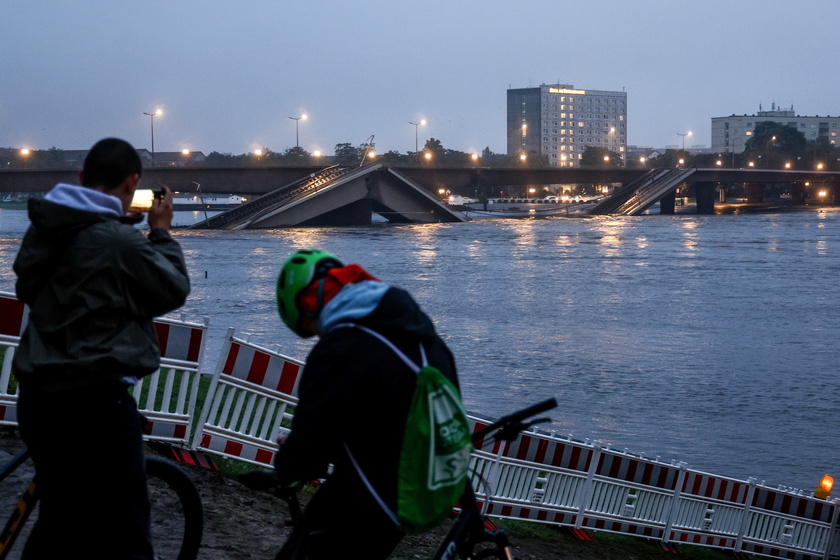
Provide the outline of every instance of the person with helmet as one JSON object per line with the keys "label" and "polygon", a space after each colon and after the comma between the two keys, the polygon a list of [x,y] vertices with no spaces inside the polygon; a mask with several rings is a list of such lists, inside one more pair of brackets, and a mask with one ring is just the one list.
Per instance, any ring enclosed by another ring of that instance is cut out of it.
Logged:
{"label": "person with helmet", "polygon": [[[406,291],[383,283],[356,264],[344,265],[337,257],[320,249],[306,249],[295,252],[283,265],[277,281],[278,312],[286,325],[300,337],[320,337],[308,356],[299,384],[299,400],[288,437],[282,442],[274,463],[280,484],[326,479],[311,499],[296,530],[306,536],[306,557],[312,559],[345,557],[349,542],[364,542],[365,559],[387,558],[404,535],[376,500],[380,498],[391,511],[396,510],[398,468],[404,428],[417,377],[385,343],[356,325],[380,333],[417,364],[421,361],[421,345],[428,360],[458,388],[454,356],[436,332],[433,323]],[[295,538],[290,538],[279,557],[289,552]]]}

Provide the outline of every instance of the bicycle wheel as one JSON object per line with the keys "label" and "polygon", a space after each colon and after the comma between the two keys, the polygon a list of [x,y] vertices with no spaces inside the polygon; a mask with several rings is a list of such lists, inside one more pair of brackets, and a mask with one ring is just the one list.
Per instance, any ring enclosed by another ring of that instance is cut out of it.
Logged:
{"label": "bicycle wheel", "polygon": [[151,505],[151,522],[152,540],[156,558],[170,560],[195,560],[198,555],[203,529],[203,507],[197,490],[187,475],[176,465],[161,458],[149,456],[145,460]]}

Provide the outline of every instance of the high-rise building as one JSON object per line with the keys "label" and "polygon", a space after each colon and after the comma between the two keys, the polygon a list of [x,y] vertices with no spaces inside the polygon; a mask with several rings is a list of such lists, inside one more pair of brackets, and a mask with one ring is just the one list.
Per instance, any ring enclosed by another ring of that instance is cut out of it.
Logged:
{"label": "high-rise building", "polygon": [[798,116],[792,107],[788,109],[777,108],[774,102],[770,111],[763,111],[760,105],[756,115],[732,115],[728,117],[712,117],[712,151],[720,153],[740,153],[744,151],[746,143],[754,132],[757,124],[763,122],[774,122],[792,127],[801,132],[809,143],[824,137],[832,145],[837,143],[840,126],[840,117]]}
{"label": "high-rise building", "polygon": [[507,154],[515,156],[537,154],[545,156],[551,165],[562,167],[577,167],[586,147],[601,147],[616,152],[624,158],[626,154],[627,136],[627,92],[576,89],[571,85],[556,84],[550,85],[544,84],[538,87],[511,89],[507,90]]}

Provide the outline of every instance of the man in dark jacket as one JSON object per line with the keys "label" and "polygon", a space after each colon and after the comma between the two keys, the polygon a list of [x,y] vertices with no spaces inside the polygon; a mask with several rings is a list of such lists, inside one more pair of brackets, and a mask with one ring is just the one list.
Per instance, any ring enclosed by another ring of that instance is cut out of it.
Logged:
{"label": "man in dark jacket", "polygon": [[153,555],[149,535],[149,505],[142,446],[142,419],[127,388],[159,367],[159,349],[152,318],[182,306],[189,292],[189,279],[179,244],[169,236],[173,211],[171,194],[167,188],[163,199],[155,199],[148,213],[150,234],[146,237],[134,226],[143,216],[128,213],[143,168],[134,148],[124,140],[104,138],[89,151],[79,176],[82,187],[59,183],[41,200],[29,200],[30,225],[14,264],[17,296],[30,307],[29,321],[12,364],[20,384],[18,418],[22,437],[33,455],[41,498],[39,518],[24,550],[24,559],[58,558],[67,556],[68,546],[88,559],[152,559]]}
{"label": "man in dark jacket", "polygon": [[[281,484],[327,478],[310,501],[296,534],[307,534],[307,559],[346,557],[349,543],[359,542],[365,559],[386,558],[404,535],[377,501],[376,494],[392,512],[396,511],[399,459],[405,424],[416,382],[416,374],[386,344],[363,329],[345,326],[350,323],[371,329],[389,340],[410,359],[421,364],[420,343],[430,364],[438,368],[457,388],[456,368],[452,354],[436,332],[431,321],[407,292],[379,281],[357,265],[345,266],[330,254],[320,250],[300,250],[291,256],[278,277],[278,304],[281,317],[292,330],[303,337],[315,335],[321,337],[308,356],[299,386],[299,403],[295,411],[290,432],[276,456],[274,465]],[[363,473],[374,490],[367,488],[359,472]],[[288,552],[294,540],[290,538],[283,552]]]}

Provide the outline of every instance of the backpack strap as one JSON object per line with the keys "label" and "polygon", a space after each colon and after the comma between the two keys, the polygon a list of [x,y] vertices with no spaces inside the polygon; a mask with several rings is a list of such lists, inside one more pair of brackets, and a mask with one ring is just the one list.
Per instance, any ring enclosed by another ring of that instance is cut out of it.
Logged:
{"label": "backpack strap", "polygon": [[422,366],[418,366],[415,362],[408,357],[387,338],[378,332],[367,327],[353,323],[339,323],[332,328],[347,327],[352,327],[357,328],[377,338],[393,350],[402,361],[414,372],[418,373],[422,367],[428,366],[428,362],[423,344],[419,343],[421,358],[422,362]]}
{"label": "backpack strap", "polygon": [[[371,495],[390,520],[394,523],[397,528],[402,528],[396,513],[386,504],[367,477],[353,455],[347,443],[345,441],[343,445],[349,458],[360,478]],[[420,372],[420,367],[387,338],[378,332],[367,327],[353,323],[346,322],[335,325],[333,329],[342,327],[353,328],[357,328],[373,336],[381,341],[394,351],[397,356],[416,374]],[[424,367],[428,365],[426,354],[422,343],[419,343],[421,358]]]}

